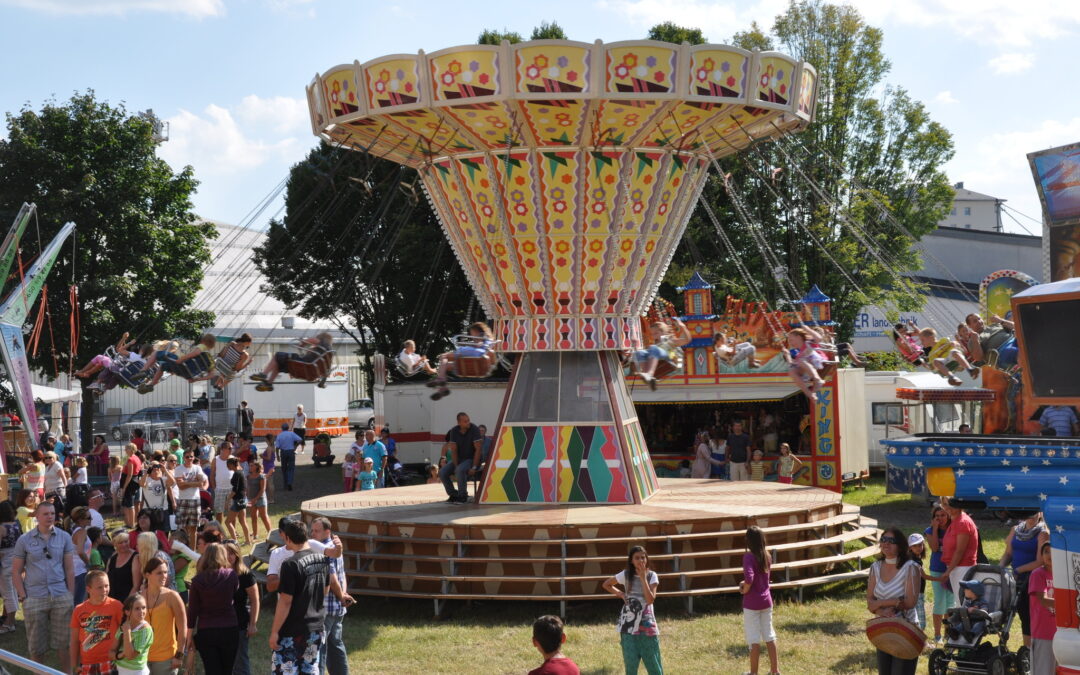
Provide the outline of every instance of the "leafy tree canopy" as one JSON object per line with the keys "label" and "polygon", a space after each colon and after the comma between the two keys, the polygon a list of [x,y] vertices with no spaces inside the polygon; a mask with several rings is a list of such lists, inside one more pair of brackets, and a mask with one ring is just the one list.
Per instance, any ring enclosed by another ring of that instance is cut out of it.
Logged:
{"label": "leafy tree canopy", "polygon": [[[42,338],[43,350],[29,361],[34,369],[52,375],[68,370],[69,358],[85,359],[116,341],[125,329],[141,341],[175,336],[192,337],[213,323],[213,314],[188,309],[203,279],[203,267],[210,261],[209,242],[217,233],[211,224],[197,221],[190,198],[198,185],[190,165],[177,173],[157,156],[151,123],[117,105],[97,100],[92,90],[60,103],[50,100],[38,111],[27,106],[15,114],[7,114],[7,140],[0,140],[0,226],[6,230],[23,201],[38,204],[37,233],[32,222],[23,240],[24,261],[37,254],[37,237],[46,246],[66,221],[76,222],[75,243],[66,245],[51,273],[47,296],[54,330]],[[81,327],[78,343],[72,346],[67,325],[71,311],[68,286],[78,285]],[[82,441],[89,444],[93,396],[84,393]]]}
{"label": "leafy tree canopy", "polygon": [[[941,167],[954,154],[951,134],[902,88],[886,85],[889,63],[882,51],[882,31],[870,25],[851,7],[806,1],[792,2],[767,33],[757,26],[732,37],[734,44],[752,50],[777,49],[814,65],[820,77],[816,118],[804,131],[772,142],[756,144],[720,161],[703,193],[737,252],[733,255],[722,242],[707,211],[698,205],[660,292],[671,298],[695,267],[717,285],[717,293],[766,300],[778,307],[815,283],[834,300],[833,315],[841,338],[851,338],[854,317],[863,305],[874,305],[887,315],[919,309],[923,297],[916,285],[898,276],[921,267],[911,241],[932,230],[950,204],[953,192]],[[662,23],[649,36],[673,32]],[[719,176],[729,174],[730,193]],[[751,282],[735,261],[751,272]]]}
{"label": "leafy tree canopy", "polygon": [[549,23],[545,21],[533,29],[530,38],[531,40],[548,39],[555,39],[564,40],[568,39],[564,31],[557,23],[553,21]]}
{"label": "leafy tree canopy", "polygon": [[687,42],[692,45],[706,44],[708,40],[699,28],[689,28],[677,25],[671,21],[667,21],[656,25],[651,28],[648,33],[648,39],[679,44],[683,42]]}
{"label": "leafy tree canopy", "polygon": [[510,31],[504,28],[502,31],[491,29],[486,29],[482,31],[477,40],[478,44],[485,45],[499,45],[504,39],[512,44],[522,42],[523,38],[519,33]]}

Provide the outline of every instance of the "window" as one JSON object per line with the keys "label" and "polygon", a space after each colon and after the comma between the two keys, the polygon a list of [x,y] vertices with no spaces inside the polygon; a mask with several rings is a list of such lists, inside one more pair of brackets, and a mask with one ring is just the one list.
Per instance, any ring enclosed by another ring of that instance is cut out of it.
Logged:
{"label": "window", "polygon": [[899,425],[903,424],[903,409],[900,404],[892,403],[872,403],[872,423],[876,425]]}
{"label": "window", "polygon": [[963,215],[968,216],[972,215],[971,214],[971,207],[964,207],[963,210]]}
{"label": "window", "polygon": [[696,315],[701,315],[703,312],[703,299],[700,293],[694,293],[692,300],[692,313]]}
{"label": "window", "polygon": [[965,227],[967,229],[971,229],[971,224],[965,224],[964,228]]}
{"label": "window", "polygon": [[955,206],[951,209],[950,214],[950,215],[954,215],[953,216],[957,215],[957,210]]}

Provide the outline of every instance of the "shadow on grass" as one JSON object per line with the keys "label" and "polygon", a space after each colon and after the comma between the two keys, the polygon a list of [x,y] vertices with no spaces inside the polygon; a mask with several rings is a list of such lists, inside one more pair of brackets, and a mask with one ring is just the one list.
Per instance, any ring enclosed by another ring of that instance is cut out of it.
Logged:
{"label": "shadow on grass", "polygon": [[784,624],[784,632],[789,633],[809,633],[833,635],[846,635],[860,633],[862,632],[861,628],[856,630],[850,622],[835,620],[829,621],[789,622]]}
{"label": "shadow on grass", "polygon": [[876,654],[872,647],[867,642],[867,647],[865,652],[862,651],[850,654],[832,664],[831,672],[836,673],[856,673],[873,672],[877,670]]}

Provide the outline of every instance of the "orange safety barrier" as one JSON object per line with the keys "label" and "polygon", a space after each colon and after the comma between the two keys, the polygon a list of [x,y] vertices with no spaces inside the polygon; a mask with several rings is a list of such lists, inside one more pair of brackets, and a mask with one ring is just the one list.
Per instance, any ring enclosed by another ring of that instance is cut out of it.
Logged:
{"label": "orange safety barrier", "polygon": [[[346,435],[350,432],[348,416],[340,417],[317,418],[309,417],[305,433],[305,438],[313,438],[322,432],[334,437]],[[292,418],[256,418],[253,427],[253,434],[255,438],[260,438],[268,434],[276,434],[280,432],[283,424],[292,424]]]}

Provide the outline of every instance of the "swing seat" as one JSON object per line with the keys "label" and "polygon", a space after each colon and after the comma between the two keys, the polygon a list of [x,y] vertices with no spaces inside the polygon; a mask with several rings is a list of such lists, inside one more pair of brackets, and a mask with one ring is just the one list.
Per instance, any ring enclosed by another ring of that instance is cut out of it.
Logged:
{"label": "swing seat", "polygon": [[[492,343],[484,338],[468,335],[458,335],[453,340],[455,349],[454,364],[454,373],[456,377],[473,379],[489,377],[495,369],[497,361],[490,357],[495,352],[491,347]],[[462,355],[458,352],[463,349],[485,349],[486,353],[481,356]]]}
{"label": "swing seat", "polygon": [[[658,381],[665,379],[683,370],[684,362],[684,353],[682,349],[677,347],[673,351],[671,360],[662,359],[658,361],[653,373],[653,378]],[[638,372],[635,363],[635,373]]]}
{"label": "swing seat", "polygon": [[246,370],[246,365],[244,369],[237,370],[236,366],[243,359],[244,355],[242,351],[229,344],[219,353],[214,362],[213,368],[226,382],[230,382],[240,375]]}
{"label": "swing seat", "polygon": [[424,370],[423,366],[427,359],[422,359],[414,365],[410,365],[403,361],[399,358],[395,358],[395,365],[396,369],[401,376],[405,378],[410,378],[416,376]]}
{"label": "swing seat", "polygon": [[211,356],[205,352],[199,355],[181,363],[175,364],[173,368],[174,372],[189,381],[205,378],[213,370],[214,364]]}
{"label": "swing seat", "polygon": [[122,386],[134,388],[154,377],[160,368],[156,363],[153,368],[143,371],[144,362],[136,361],[134,362],[123,363],[119,369],[115,371],[116,376]]}
{"label": "swing seat", "polygon": [[291,378],[312,382],[318,381],[322,384],[328,376],[332,367],[335,354],[334,350],[324,350],[320,348],[313,349],[301,347],[316,357],[312,360],[288,360],[287,365],[287,371]]}

